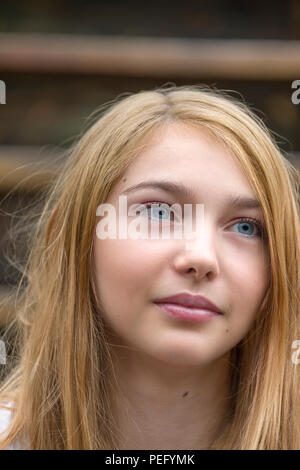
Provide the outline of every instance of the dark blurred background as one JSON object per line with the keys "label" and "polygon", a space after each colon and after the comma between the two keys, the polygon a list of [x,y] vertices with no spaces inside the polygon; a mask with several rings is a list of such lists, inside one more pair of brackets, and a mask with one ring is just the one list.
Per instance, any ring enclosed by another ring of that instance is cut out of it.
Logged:
{"label": "dark blurred background", "polygon": [[41,199],[42,191],[58,172],[57,159],[85,127],[90,113],[104,103],[123,93],[149,89],[171,83],[178,85],[203,83],[232,91],[233,96],[241,96],[276,134],[278,144],[295,166],[300,168],[300,106],[292,103],[292,82],[300,78],[300,1],[294,0],[268,2],[235,0],[227,1],[199,1],[188,0],[184,2],[90,1],[29,0],[25,3],[12,0],[1,5],[0,28],[0,79],[6,83],[6,104],[0,104],[0,215],[0,326],[4,326],[13,312],[13,307],[5,301],[6,292],[14,288],[19,278],[16,269],[10,267],[4,253],[11,219],[9,213]]}

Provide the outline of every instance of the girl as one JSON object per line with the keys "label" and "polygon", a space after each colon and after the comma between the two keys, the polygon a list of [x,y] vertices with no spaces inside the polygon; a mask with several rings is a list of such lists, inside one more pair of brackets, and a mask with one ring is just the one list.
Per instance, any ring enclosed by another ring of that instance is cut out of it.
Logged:
{"label": "girl", "polygon": [[[16,363],[2,384],[0,395],[2,406],[2,448],[55,449],[300,449],[300,380],[294,348],[300,338],[299,271],[300,267],[299,200],[299,175],[280,151],[271,133],[247,105],[221,91],[204,86],[171,86],[129,95],[112,103],[75,145],[47,199],[35,230],[25,274],[27,285],[18,299],[16,323],[21,333]],[[186,204],[202,209],[204,216],[195,237],[173,237]],[[149,227],[132,236],[127,235],[137,220],[157,223],[160,237],[149,236]],[[112,209],[108,235],[103,237],[104,208]],[[122,216],[120,206],[126,195],[126,212]],[[164,238],[160,235],[167,227],[171,236]],[[138,208],[137,212],[127,211],[128,207]]]}

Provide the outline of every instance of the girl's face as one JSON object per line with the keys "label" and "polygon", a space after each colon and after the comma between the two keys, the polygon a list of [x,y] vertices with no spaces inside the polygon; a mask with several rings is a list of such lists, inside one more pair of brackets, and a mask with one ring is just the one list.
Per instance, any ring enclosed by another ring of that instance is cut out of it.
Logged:
{"label": "girl's face", "polygon": [[[133,357],[141,353],[168,364],[179,366],[201,366],[221,357],[239,343],[250,329],[265,294],[268,282],[267,246],[260,235],[260,230],[254,219],[258,219],[263,225],[263,216],[259,207],[235,207],[228,200],[237,196],[256,199],[253,191],[231,154],[217,139],[210,137],[203,131],[177,123],[156,134],[150,145],[131,165],[113,188],[107,201],[115,207],[118,222],[119,197],[123,191],[142,182],[163,180],[182,185],[195,194],[189,198],[180,192],[169,192],[158,187],[146,187],[126,193],[127,205],[151,203],[180,204],[183,212],[184,204],[204,204],[204,210],[201,237],[188,245],[186,238],[178,239],[99,239],[95,233],[93,252],[96,288],[103,307],[104,320],[119,344],[129,347],[133,352]],[[155,300],[183,292],[204,296],[215,304],[224,313],[204,322],[196,323],[169,316],[155,304]],[[158,209],[144,211],[145,217],[161,218],[163,225],[170,214],[165,208],[160,215]],[[137,216],[127,215],[128,224]]]}

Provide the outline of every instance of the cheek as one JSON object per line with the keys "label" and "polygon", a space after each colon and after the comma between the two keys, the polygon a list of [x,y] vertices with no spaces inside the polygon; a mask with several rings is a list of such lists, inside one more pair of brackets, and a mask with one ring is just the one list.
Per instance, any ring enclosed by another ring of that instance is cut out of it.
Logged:
{"label": "cheek", "polygon": [[150,247],[142,240],[97,240],[96,238],[94,248],[94,258],[96,281],[98,292],[103,300],[104,304],[113,308],[122,305],[124,310],[130,304],[133,308],[135,303],[138,304],[141,298],[145,296],[151,287],[151,284],[157,276],[159,269],[157,258],[146,248]]}
{"label": "cheek", "polygon": [[269,276],[269,271],[268,260],[265,252],[261,247],[246,253],[241,257],[235,258],[231,265],[230,275],[231,279],[233,306],[232,311],[237,323],[245,323],[246,330],[255,319],[257,312],[265,295],[268,286]]}

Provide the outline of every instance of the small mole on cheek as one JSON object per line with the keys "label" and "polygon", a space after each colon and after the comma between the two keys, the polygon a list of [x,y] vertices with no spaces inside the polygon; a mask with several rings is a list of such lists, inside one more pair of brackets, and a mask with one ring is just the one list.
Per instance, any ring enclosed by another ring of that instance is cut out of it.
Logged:
{"label": "small mole on cheek", "polygon": [[184,393],[183,396],[184,398],[189,392],[188,391]]}
{"label": "small mole on cheek", "polygon": [[227,330],[226,328],[226,332],[229,332],[228,328]]}
{"label": "small mole on cheek", "polygon": [[126,178],[124,178],[123,181],[124,183],[126,180]]}

